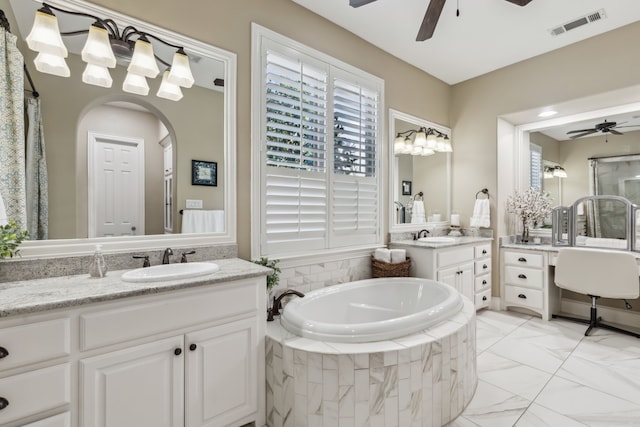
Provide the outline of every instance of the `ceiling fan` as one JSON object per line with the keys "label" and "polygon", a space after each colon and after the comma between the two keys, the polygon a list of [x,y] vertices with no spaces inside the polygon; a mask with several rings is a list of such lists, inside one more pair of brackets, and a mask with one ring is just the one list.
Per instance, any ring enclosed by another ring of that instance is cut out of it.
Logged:
{"label": "ceiling fan", "polygon": [[606,133],[610,133],[616,135],[622,135],[623,133],[615,129],[631,127],[638,127],[639,125],[618,126],[618,122],[608,121],[606,119],[601,123],[596,124],[593,128],[585,129],[574,130],[567,132],[567,135],[573,135],[569,138],[574,139],[589,135],[598,132]]}
{"label": "ceiling fan", "polygon": [[[430,0],[428,7],[417,36],[416,41],[424,41],[432,37],[444,5],[447,0]],[[377,0],[349,0],[350,6],[357,8],[376,1]],[[511,3],[521,6],[525,6],[533,0],[505,0]]]}

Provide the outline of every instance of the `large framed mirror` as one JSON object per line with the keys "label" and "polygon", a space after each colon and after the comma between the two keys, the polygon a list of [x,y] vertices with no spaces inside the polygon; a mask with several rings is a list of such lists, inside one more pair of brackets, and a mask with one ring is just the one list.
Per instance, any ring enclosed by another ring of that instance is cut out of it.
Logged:
{"label": "large framed mirror", "polygon": [[438,152],[428,156],[394,153],[394,140],[399,133],[410,133],[421,128],[434,129],[451,138],[451,130],[446,127],[415,116],[389,108],[389,154],[390,162],[389,214],[390,232],[412,230],[420,225],[411,223],[411,214],[408,208],[420,192],[424,203],[426,220],[448,221],[451,211],[451,154],[447,152]]}
{"label": "large framed mirror", "polygon": [[[236,54],[81,0],[53,0],[46,3],[70,11],[79,11],[111,19],[121,28],[132,26],[183,48],[189,57],[195,81],[191,88],[183,89],[183,98],[176,102],[155,96],[162,78],[149,79],[150,93],[144,96],[124,92],[121,88],[126,72],[126,64],[110,69],[114,85],[109,89],[82,83],[84,65],[79,55],[87,36],[62,36],[69,53],[67,60],[72,76],[64,78],[38,72],[33,62],[36,54],[29,49],[24,40],[32,27],[35,12],[43,3],[30,0],[0,0],[0,6],[12,24],[11,32],[18,37],[18,45],[39,95],[43,120],[48,178],[49,230],[46,240],[24,242],[22,252],[23,257],[83,253],[90,251],[97,241],[107,250],[136,250],[172,246],[194,246],[236,242],[236,193],[235,170],[236,142]],[[100,157],[115,145],[142,146],[137,156],[137,186],[127,185],[115,189],[101,184]],[[110,200],[106,207],[113,210],[115,205],[137,205],[138,221],[122,233],[103,228],[105,200]],[[184,211],[189,209],[216,212],[218,223],[215,227],[185,231],[182,222]],[[88,28],[94,20],[56,12],[61,32]],[[175,49],[152,42],[156,56],[170,62]],[[25,97],[33,96],[27,91],[32,89],[25,77]],[[111,199],[103,197],[103,191],[113,192]],[[137,187],[137,192],[131,196],[129,187]],[[193,179],[198,172],[204,180]]]}

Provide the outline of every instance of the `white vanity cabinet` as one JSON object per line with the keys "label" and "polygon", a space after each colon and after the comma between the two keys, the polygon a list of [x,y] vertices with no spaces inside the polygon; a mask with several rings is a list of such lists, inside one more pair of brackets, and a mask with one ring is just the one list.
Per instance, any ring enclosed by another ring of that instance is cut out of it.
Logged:
{"label": "white vanity cabinet", "polygon": [[260,276],[78,306],[48,313],[13,316],[0,320],[0,346],[10,354],[0,358],[0,398],[8,399],[9,404],[0,411],[0,425],[10,427],[97,427],[120,426],[153,427],[201,427],[240,426],[253,421],[258,425],[264,425],[264,391],[258,384],[264,384],[265,277]]}
{"label": "white vanity cabinet", "polygon": [[475,303],[476,309],[488,307],[491,301],[491,243],[486,241],[443,247],[430,247],[415,245],[396,244],[392,243],[388,246],[406,249],[407,255],[412,258],[410,276],[428,278],[449,284]]}

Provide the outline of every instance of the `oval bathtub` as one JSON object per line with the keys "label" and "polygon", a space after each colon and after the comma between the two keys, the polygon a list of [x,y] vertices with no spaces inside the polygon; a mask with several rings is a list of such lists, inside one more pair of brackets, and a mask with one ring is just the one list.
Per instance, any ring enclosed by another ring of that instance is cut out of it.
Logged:
{"label": "oval bathtub", "polygon": [[379,278],[359,281],[331,286],[309,292],[304,298],[295,298],[287,304],[281,316],[281,325],[290,332],[300,336],[316,340],[336,342],[366,342],[387,340],[410,334],[427,328],[453,316],[463,308],[463,299],[457,291],[448,285],[428,279],[414,278]]}

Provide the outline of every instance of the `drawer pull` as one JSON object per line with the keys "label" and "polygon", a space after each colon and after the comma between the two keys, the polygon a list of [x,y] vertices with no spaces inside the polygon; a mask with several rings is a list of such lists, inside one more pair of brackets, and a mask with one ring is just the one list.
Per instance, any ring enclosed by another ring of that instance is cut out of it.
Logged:
{"label": "drawer pull", "polygon": [[6,348],[2,347],[0,347],[0,359],[2,359],[8,356],[9,354],[8,350]]}
{"label": "drawer pull", "polygon": [[527,276],[524,274],[520,274],[519,273],[518,278],[523,279],[527,279]]}
{"label": "drawer pull", "polygon": [[518,295],[518,298],[523,299],[527,299],[527,296],[526,295],[521,293],[521,294]]}
{"label": "drawer pull", "polygon": [[197,345],[195,344],[191,344],[189,348],[191,352],[192,351],[195,351],[197,349]]}
{"label": "drawer pull", "polygon": [[482,252],[483,255],[487,254],[487,250],[485,249],[483,249]]}
{"label": "drawer pull", "polygon": [[182,349],[180,348],[176,348],[174,351],[174,355],[178,356],[182,353]]}
{"label": "drawer pull", "polygon": [[483,296],[482,300],[485,301],[487,300],[487,296]]}
{"label": "drawer pull", "polygon": [[487,283],[486,279],[485,281],[484,279],[482,282],[482,285],[486,285]]}
{"label": "drawer pull", "polygon": [[482,268],[485,269],[489,268],[488,267],[485,263]]}
{"label": "drawer pull", "polygon": [[521,257],[517,260],[520,262],[525,262],[526,264],[527,260],[527,259],[523,257]]}
{"label": "drawer pull", "polygon": [[9,402],[6,398],[2,397],[0,397],[0,410],[2,410],[9,406]]}

